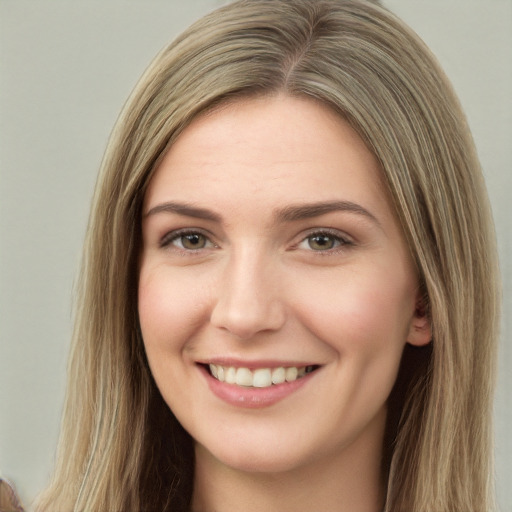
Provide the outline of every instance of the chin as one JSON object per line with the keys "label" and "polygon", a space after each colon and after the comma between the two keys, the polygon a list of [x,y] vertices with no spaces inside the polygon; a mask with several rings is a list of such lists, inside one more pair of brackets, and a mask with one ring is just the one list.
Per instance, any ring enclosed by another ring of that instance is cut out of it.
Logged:
{"label": "chin", "polygon": [[217,438],[214,443],[206,443],[206,446],[196,443],[196,452],[217,463],[237,471],[249,473],[264,473],[271,474],[291,472],[313,465],[317,459],[322,458],[322,447],[315,444],[313,439],[309,438],[307,446],[303,442],[306,437],[302,432],[299,437],[292,435],[279,435],[274,431],[266,438],[260,434],[244,439],[239,439],[221,440]]}
{"label": "chin", "polygon": [[281,454],[269,451],[258,450],[256,454],[253,450],[235,450],[228,453],[221,453],[216,457],[220,463],[232,469],[240,472],[251,473],[271,474],[291,472],[307,464],[296,452],[292,458],[290,453],[286,454]]}

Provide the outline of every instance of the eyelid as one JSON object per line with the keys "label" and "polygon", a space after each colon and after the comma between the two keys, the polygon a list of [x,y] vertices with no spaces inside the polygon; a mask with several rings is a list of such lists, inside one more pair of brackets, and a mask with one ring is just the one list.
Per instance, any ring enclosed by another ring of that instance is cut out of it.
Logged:
{"label": "eyelid", "polygon": [[316,235],[326,235],[335,239],[340,243],[333,248],[324,250],[305,249],[311,252],[321,254],[332,254],[346,249],[355,245],[354,239],[344,232],[331,228],[312,228],[305,233],[301,234],[301,238],[297,244],[295,244],[293,248],[300,248],[299,246],[310,238]]}
{"label": "eyelid", "polygon": [[[301,234],[297,243],[294,243],[291,249],[300,249],[300,245],[307,241],[307,239],[317,235],[326,235],[335,239],[338,243],[335,247],[323,250],[315,250],[311,248],[305,250],[314,253],[331,254],[348,249],[350,247],[355,245],[354,238],[342,231],[331,228],[319,228],[310,228]],[[159,239],[159,246],[162,248],[170,248],[175,240],[183,236],[197,234],[205,237],[208,245],[207,247],[196,249],[187,249],[174,245],[172,250],[180,251],[189,254],[219,247],[212,239],[212,234],[206,230],[199,228],[191,228],[187,227],[173,230],[167,232]]]}
{"label": "eyelid", "polygon": [[169,248],[175,240],[183,236],[197,234],[205,237],[212,247],[203,248],[194,250],[192,249],[187,249],[174,246],[174,250],[190,253],[196,252],[213,247],[217,247],[210,234],[204,230],[199,228],[182,228],[180,229],[172,230],[168,232],[162,236],[159,242],[159,246],[162,248]]}

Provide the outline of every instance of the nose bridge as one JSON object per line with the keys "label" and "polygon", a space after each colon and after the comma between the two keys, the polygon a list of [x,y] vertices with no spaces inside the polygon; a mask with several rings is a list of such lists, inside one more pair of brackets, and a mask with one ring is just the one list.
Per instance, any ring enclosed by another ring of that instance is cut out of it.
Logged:
{"label": "nose bridge", "polygon": [[212,324],[228,331],[237,337],[243,339],[248,339],[262,331],[271,331],[279,329],[285,321],[285,311],[279,283],[277,263],[268,252],[248,244],[233,252],[227,260],[221,280],[218,284],[218,290],[211,317]]}

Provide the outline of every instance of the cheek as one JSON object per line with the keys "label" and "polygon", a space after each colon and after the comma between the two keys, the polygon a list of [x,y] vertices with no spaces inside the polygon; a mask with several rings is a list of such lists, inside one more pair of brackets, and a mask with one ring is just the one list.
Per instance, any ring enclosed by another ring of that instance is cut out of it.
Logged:
{"label": "cheek", "polygon": [[[303,308],[301,313],[311,332],[331,348],[338,362],[334,367],[333,382],[338,383],[332,387],[342,396],[342,418],[336,417],[335,422],[345,421],[351,425],[358,425],[362,416],[368,418],[383,406],[388,397],[395,382],[407,337],[414,308],[414,280],[397,272],[392,273],[372,272],[369,268],[366,272],[340,276],[331,280],[327,293],[317,294],[317,300],[309,301],[309,308]],[[332,411],[335,416],[340,411]]]}
{"label": "cheek", "polygon": [[204,314],[204,286],[200,286],[198,280],[181,280],[179,273],[173,272],[169,269],[160,269],[150,270],[143,267],[141,271],[138,294],[138,304],[139,318],[145,346],[150,359],[152,351],[169,350],[177,351],[181,350],[188,337],[197,329],[202,322]]}
{"label": "cheek", "polygon": [[138,294],[138,306],[139,318],[146,355],[154,380],[168,406],[173,410],[179,411],[189,406],[189,398],[188,380],[195,365],[183,363],[191,362],[187,350],[190,346],[190,341],[203,325],[204,311],[204,287],[198,285],[195,280],[183,280],[179,273],[163,266],[158,266],[152,269],[142,267],[140,274]]}
{"label": "cheek", "polygon": [[[380,349],[389,349],[391,345],[401,349],[405,343],[414,309],[414,279],[400,272],[386,272],[369,269],[365,272],[341,273],[332,277],[326,286],[321,286],[321,282],[309,283],[308,290],[309,300],[305,301],[302,314],[316,334],[342,352],[353,350],[362,352],[365,347],[369,355]],[[318,293],[311,293],[315,288]]]}

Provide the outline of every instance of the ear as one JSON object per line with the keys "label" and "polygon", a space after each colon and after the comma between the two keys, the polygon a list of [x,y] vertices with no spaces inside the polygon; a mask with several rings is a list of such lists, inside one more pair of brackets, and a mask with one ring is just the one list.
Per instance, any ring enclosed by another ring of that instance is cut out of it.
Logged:
{"label": "ear", "polygon": [[409,332],[407,338],[408,343],[415,346],[424,346],[428,344],[432,341],[432,329],[428,305],[428,297],[424,294],[419,294],[416,301],[416,306],[410,325]]}

